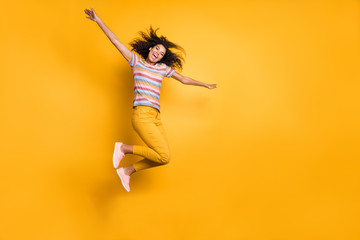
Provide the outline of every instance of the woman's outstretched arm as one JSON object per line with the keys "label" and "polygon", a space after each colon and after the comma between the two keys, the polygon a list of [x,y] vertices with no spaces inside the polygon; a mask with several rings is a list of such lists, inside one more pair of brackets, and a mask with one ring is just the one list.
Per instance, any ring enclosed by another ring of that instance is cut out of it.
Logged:
{"label": "woman's outstretched arm", "polygon": [[188,77],[182,75],[177,72],[176,72],[172,75],[172,79],[173,78],[179,81],[184,84],[189,85],[200,86],[205,87],[209,89],[212,89],[217,88],[217,84],[208,84],[197,81]]}
{"label": "woman's outstretched arm", "polygon": [[88,16],[89,17],[85,17],[97,23],[102,30],[110,40],[120,52],[124,57],[127,61],[131,61],[131,52],[124,44],[120,42],[116,36],[105,24],[96,14],[92,7],[91,6],[91,10],[87,9],[84,10],[85,12]]}

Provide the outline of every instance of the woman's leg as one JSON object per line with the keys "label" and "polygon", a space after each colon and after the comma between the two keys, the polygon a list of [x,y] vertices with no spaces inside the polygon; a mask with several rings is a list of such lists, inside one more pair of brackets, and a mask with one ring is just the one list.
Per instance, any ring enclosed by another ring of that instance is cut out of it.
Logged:
{"label": "woman's leg", "polygon": [[163,126],[160,117],[160,113],[156,109],[149,107],[135,107],[132,120],[133,126],[135,130],[145,143],[148,146],[132,145],[121,144],[121,153],[126,154],[132,153],[144,157],[144,159],[133,164],[133,165],[123,168],[116,169],[124,187],[128,191],[130,191],[129,181],[130,183],[130,175],[137,171],[166,164],[169,162],[169,149]]}
{"label": "woman's leg", "polygon": [[132,148],[132,153],[144,157],[144,159],[138,162],[134,163],[133,168],[137,171],[166,164],[168,163],[170,158],[169,149],[163,126],[161,121],[160,114],[157,110],[149,107],[139,107],[134,110],[134,113],[132,122],[135,130],[145,143],[147,146],[134,145]]}

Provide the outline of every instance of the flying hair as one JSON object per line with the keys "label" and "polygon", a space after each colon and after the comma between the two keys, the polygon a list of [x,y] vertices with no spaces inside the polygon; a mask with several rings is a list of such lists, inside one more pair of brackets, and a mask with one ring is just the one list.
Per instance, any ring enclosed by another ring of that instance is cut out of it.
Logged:
{"label": "flying hair", "polygon": [[182,52],[185,56],[185,50],[180,46],[168,40],[166,37],[157,35],[158,28],[154,30],[151,25],[150,28],[147,32],[143,31],[139,32],[140,36],[132,41],[130,45],[133,51],[137,53],[146,60],[150,51],[149,49],[159,44],[161,44],[165,47],[166,51],[165,55],[158,63],[165,63],[166,65],[178,70],[182,70],[184,59],[182,56]]}

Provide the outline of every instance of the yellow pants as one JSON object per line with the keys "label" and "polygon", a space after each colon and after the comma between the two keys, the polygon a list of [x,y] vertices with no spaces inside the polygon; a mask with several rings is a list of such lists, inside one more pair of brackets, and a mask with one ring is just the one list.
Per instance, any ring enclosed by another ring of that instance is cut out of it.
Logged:
{"label": "yellow pants", "polygon": [[170,156],[169,149],[163,126],[160,118],[160,114],[158,110],[154,108],[146,106],[138,106],[133,109],[132,124],[135,130],[147,146],[133,145],[133,154],[136,154],[145,158],[133,164],[134,169],[137,171],[169,163]]}

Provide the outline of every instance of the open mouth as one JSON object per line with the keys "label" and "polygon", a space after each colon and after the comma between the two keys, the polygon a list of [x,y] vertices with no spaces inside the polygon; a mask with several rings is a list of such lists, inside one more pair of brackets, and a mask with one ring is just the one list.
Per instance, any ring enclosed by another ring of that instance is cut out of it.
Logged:
{"label": "open mouth", "polygon": [[153,54],[153,58],[156,59],[157,57],[157,55],[155,54]]}

